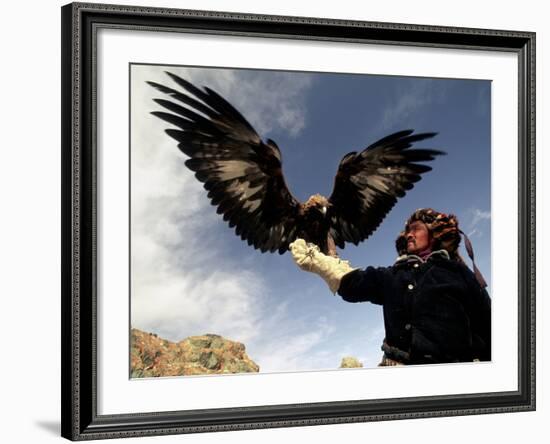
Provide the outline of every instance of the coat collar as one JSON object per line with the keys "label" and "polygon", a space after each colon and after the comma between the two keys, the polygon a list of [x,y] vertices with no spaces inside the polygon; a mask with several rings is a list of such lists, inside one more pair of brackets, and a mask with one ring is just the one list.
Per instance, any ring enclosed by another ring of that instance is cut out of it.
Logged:
{"label": "coat collar", "polygon": [[402,255],[397,258],[394,265],[403,265],[411,263],[424,263],[429,261],[441,259],[446,260],[450,260],[450,256],[448,252],[444,249],[440,249],[432,252],[424,259],[419,256],[413,254],[407,255]]}

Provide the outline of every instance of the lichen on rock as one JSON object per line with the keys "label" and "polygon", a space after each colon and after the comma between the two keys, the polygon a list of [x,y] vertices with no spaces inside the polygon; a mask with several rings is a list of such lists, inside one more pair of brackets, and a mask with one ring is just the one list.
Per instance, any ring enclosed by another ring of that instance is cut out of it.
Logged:
{"label": "lichen on rock", "polygon": [[352,356],[346,356],[348,357],[343,357],[340,366],[340,368],[362,368],[363,364],[356,358]]}
{"label": "lichen on rock", "polygon": [[251,360],[245,352],[245,346],[241,343],[229,340],[214,334],[208,334],[197,336],[192,336],[176,343],[160,338],[156,334],[144,332],[137,329],[131,329],[131,378],[214,374],[254,372],[259,372],[259,366]]}

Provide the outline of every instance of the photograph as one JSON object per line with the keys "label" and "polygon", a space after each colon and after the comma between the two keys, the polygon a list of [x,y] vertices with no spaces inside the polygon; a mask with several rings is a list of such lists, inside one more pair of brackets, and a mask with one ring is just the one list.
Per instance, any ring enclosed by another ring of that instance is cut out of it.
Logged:
{"label": "photograph", "polygon": [[62,313],[62,431],[68,439],[98,439],[399,420],[535,410],[535,101],[534,32],[352,20],[76,3],[62,8]]}
{"label": "photograph", "polygon": [[322,444],[352,441],[417,444],[538,443],[550,424],[550,384],[544,384],[550,339],[548,250],[550,174],[544,174],[550,157],[544,145],[550,93],[544,82],[550,58],[550,9],[533,0],[500,3],[466,0],[449,8],[434,0],[378,2],[301,2],[294,0],[132,0],[102,1],[32,0],[8,3],[2,26],[3,87],[2,258],[4,364],[2,378],[3,440],[7,443],[97,442],[159,444]]}
{"label": "photograph", "polygon": [[491,79],[424,77],[149,64],[136,62],[129,65],[130,259],[130,327],[129,372],[131,378],[206,376],[242,373],[309,372],[331,370],[368,372],[369,368],[403,365],[437,365],[491,361]]}

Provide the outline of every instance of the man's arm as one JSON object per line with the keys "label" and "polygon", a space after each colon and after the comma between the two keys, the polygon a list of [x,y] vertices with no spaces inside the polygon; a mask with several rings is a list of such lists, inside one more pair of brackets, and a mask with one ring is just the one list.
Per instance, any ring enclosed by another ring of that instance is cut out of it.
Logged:
{"label": "man's arm", "polygon": [[379,305],[383,305],[384,283],[384,273],[386,269],[369,266],[364,270],[355,270],[342,277],[338,291],[338,293],[346,302],[361,302],[368,301]]}
{"label": "man's arm", "polygon": [[370,267],[365,270],[354,269],[348,262],[335,257],[324,255],[315,244],[308,244],[302,239],[298,239],[289,245],[294,260],[299,267],[303,270],[315,273],[322,277],[327,283],[330,289],[333,293],[337,292],[345,301],[352,302],[370,301],[378,304],[382,304],[383,285],[384,282],[383,271],[387,269]]}

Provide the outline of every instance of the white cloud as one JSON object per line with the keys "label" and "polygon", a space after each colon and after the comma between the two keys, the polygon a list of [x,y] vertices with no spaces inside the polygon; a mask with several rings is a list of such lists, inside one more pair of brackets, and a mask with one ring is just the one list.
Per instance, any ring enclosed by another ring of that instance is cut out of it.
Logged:
{"label": "white cloud", "polygon": [[266,133],[270,132],[278,127],[288,132],[291,136],[296,137],[306,126],[306,111],[302,101],[303,93],[312,85],[312,78],[306,75],[298,77],[283,73],[271,73],[267,76],[259,76],[249,79],[245,84],[244,90],[240,100],[244,109],[254,106],[257,110],[256,115],[250,120],[254,120],[259,132]]}
{"label": "white cloud", "polygon": [[290,323],[286,316],[286,307],[282,305],[269,324],[264,326],[264,335],[258,336],[248,349],[253,353],[263,372],[315,370],[339,367],[338,356],[334,354],[334,350],[330,350],[323,346],[335,329],[324,317],[320,317],[313,322],[307,322],[294,319]]}
{"label": "white cloud", "polygon": [[393,99],[386,109],[382,113],[381,120],[381,127],[385,130],[396,125],[396,122],[401,122],[409,120],[423,107],[432,103],[442,103],[445,99],[445,91],[440,83],[428,79],[421,82],[417,81],[411,82],[404,81],[400,82]]}
{"label": "white cloud", "polygon": [[491,215],[490,211],[485,211],[475,208],[476,209],[472,209],[473,218],[471,222],[471,225],[475,226],[476,225],[481,221],[486,221],[490,220],[491,216]]}
{"label": "white cloud", "polygon": [[[306,111],[303,101],[304,95],[313,83],[313,77],[305,74],[298,77],[292,73],[278,72],[262,72],[261,76],[252,70],[239,70],[175,68],[171,67],[165,70],[174,73],[200,87],[206,86],[214,90],[225,98],[238,109],[257,131],[261,137],[274,130],[278,129],[286,132],[292,136],[296,136],[305,128],[306,120]],[[145,68],[144,73],[149,76],[145,80],[155,79],[159,83],[171,86],[175,85],[171,79],[161,69]],[[158,97],[160,93],[153,93]]]}
{"label": "white cloud", "polygon": [[467,226],[469,231],[468,232],[468,237],[481,237],[489,226],[491,217],[490,211],[485,211],[478,208],[470,208],[467,213],[469,218]]}
{"label": "white cloud", "polygon": [[380,363],[382,356],[381,346],[385,335],[385,329],[382,319],[377,319],[374,324],[371,321],[356,333],[352,342],[347,344],[342,349],[338,350],[337,357],[339,366],[341,359],[345,356],[352,356],[362,363],[364,368],[370,368],[375,367]]}
{"label": "white cloud", "polygon": [[[131,310],[132,326],[177,341],[191,335],[214,333],[242,342],[257,355],[249,355],[268,371],[290,370],[307,367],[312,368],[323,359],[323,353],[311,355],[313,349],[323,341],[332,328],[325,319],[318,319],[316,331],[310,331],[308,323],[289,319],[288,307],[283,303],[267,304],[269,291],[263,278],[249,271],[236,261],[219,261],[214,243],[200,234],[213,230],[220,218],[208,201],[202,186],[184,165],[185,157],[176,147],[176,143],[163,132],[168,125],[149,113],[158,108],[152,99],[163,95],[144,82],[150,80],[169,85],[171,81],[161,67],[150,66],[138,67],[132,69],[132,109],[131,178],[132,291]],[[306,77],[298,82],[282,72],[258,76],[248,72],[221,70],[197,70],[171,67],[170,70],[197,84],[211,86],[236,106],[262,135],[277,128],[296,136],[305,126],[305,117],[302,101],[311,81]],[[214,271],[209,265],[213,262],[217,263]]]}

